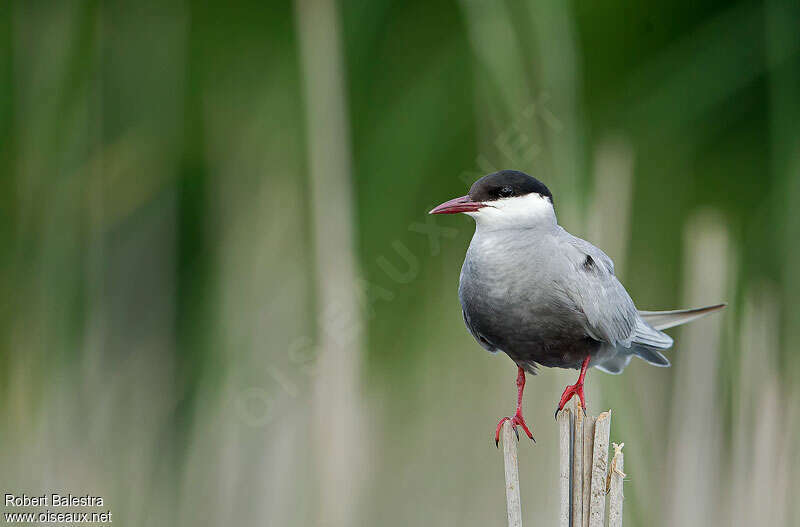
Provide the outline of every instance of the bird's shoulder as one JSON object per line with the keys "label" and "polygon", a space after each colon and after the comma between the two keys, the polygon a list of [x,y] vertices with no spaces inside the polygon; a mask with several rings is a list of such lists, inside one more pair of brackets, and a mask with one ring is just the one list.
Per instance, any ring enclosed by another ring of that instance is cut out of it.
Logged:
{"label": "bird's shoulder", "polygon": [[611,275],[615,275],[615,270],[613,260],[599,248],[589,242],[570,233],[559,226],[559,237],[564,247],[568,257],[574,260],[578,260],[587,270],[594,265],[601,265],[602,269]]}
{"label": "bird's shoulder", "polygon": [[635,331],[637,312],[634,304],[626,290],[615,275],[613,261],[601,250],[592,244],[561,229],[558,238],[569,270],[561,274],[556,286],[574,303],[576,309],[583,313],[586,318],[587,331],[594,339],[614,344],[629,345],[631,338]]}

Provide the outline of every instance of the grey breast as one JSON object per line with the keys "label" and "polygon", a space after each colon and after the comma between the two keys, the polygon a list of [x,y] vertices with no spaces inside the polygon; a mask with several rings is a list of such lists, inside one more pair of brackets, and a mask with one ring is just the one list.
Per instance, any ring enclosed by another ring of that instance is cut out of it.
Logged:
{"label": "grey breast", "polygon": [[565,233],[559,226],[547,226],[535,229],[476,232],[468,249],[460,277],[459,295],[466,325],[481,345],[491,351],[502,351],[531,372],[537,364],[553,367],[576,368],[587,354],[597,352],[602,343],[588,335],[586,318],[562,285],[569,274],[575,272],[574,262],[565,251],[569,250],[568,240],[564,238]]}

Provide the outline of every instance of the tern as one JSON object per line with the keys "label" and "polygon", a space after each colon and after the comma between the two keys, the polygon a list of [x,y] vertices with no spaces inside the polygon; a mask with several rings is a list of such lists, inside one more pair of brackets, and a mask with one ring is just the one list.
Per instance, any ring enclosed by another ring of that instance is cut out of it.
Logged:
{"label": "tern", "polygon": [[476,225],[461,271],[458,291],[464,321],[469,331],[481,346],[492,353],[503,352],[515,362],[518,368],[516,383],[518,396],[515,415],[501,419],[495,431],[496,446],[503,422],[510,420],[515,433],[518,424],[533,441],[533,436],[522,415],[522,403],[526,372],[535,374],[538,366],[581,370],[577,382],[566,387],[557,406],[556,415],[575,394],[585,412],[586,405],[583,388],[588,367],[594,367],[611,374],[620,374],[634,356],[656,366],[668,367],[671,362],[660,352],[672,347],[673,339],[662,330],[689,322],[726,306],[721,304],[699,308],[667,311],[640,311],[615,275],[613,262],[604,252],[590,243],[569,233],[557,223],[551,191],[540,181],[520,171],[503,170],[482,177],[472,185],[467,195],[445,202],[431,210],[430,214],[464,213],[474,218]]}

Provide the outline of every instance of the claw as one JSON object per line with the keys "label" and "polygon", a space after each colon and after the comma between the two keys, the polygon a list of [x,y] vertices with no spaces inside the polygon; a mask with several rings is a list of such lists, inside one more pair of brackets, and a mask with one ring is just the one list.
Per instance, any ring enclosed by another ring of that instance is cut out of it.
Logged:
{"label": "claw", "polygon": [[586,416],[586,407],[583,389],[584,385],[584,379],[590,359],[587,355],[582,364],[580,374],[578,380],[574,385],[570,385],[566,387],[562,395],[558,406],[554,415],[557,418],[558,411],[562,410],[567,403],[574,395],[578,395],[580,402],[579,406],[580,406],[583,412],[584,416]]}
{"label": "claw", "polygon": [[504,421],[512,419],[509,417],[505,417],[501,419],[496,428],[495,439],[496,445],[499,449],[499,440],[500,432],[502,428]]}
{"label": "claw", "polygon": [[503,417],[497,425],[495,437],[496,447],[499,447],[499,439],[502,428],[505,421],[510,420],[514,432],[518,441],[519,441],[519,433],[516,426],[520,426],[529,438],[535,442],[536,442],[525,421],[519,408],[513,417]]}
{"label": "claw", "polygon": [[583,390],[583,383],[576,383],[576,384],[567,386],[562,395],[558,406],[556,410],[556,417],[559,410],[560,412],[573,396],[577,395],[580,401],[579,405],[586,416],[585,404]]}

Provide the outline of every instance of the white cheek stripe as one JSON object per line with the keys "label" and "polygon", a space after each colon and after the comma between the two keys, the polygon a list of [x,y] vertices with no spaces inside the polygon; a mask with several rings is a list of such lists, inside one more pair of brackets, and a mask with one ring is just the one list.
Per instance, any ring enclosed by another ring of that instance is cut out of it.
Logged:
{"label": "white cheek stripe", "polygon": [[477,211],[467,213],[475,219],[479,228],[489,228],[487,229],[531,226],[545,222],[550,223],[555,223],[555,214],[551,201],[535,192],[528,195],[501,199],[485,203],[487,206]]}

